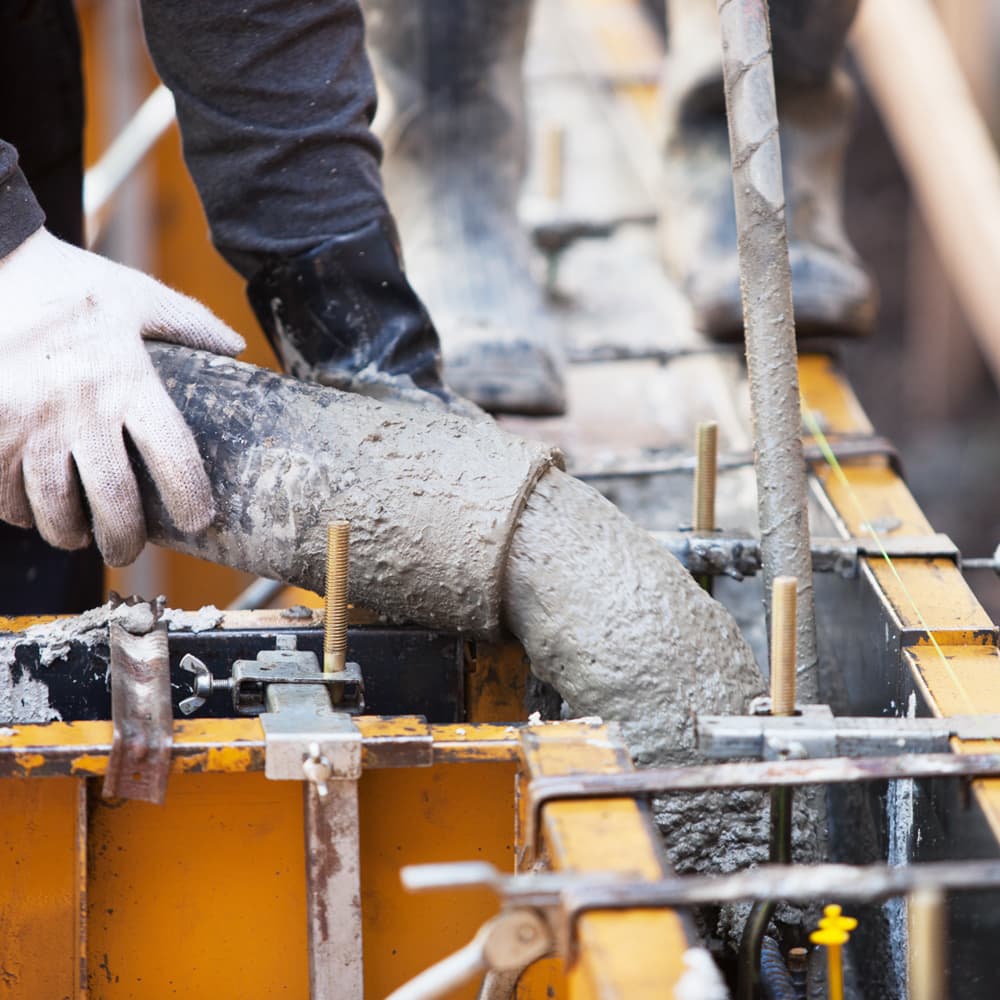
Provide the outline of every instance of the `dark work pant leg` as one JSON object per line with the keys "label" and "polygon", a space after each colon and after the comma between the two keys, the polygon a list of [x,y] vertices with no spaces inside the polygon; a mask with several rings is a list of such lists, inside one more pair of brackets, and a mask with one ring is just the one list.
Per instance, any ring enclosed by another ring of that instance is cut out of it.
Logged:
{"label": "dark work pant leg", "polygon": [[770,13],[776,83],[780,85],[820,86],[826,82],[842,54],[846,37],[860,0],[770,0]]}
{"label": "dark work pant leg", "polygon": [[[81,245],[83,238],[82,195],[83,94],[79,37],[72,0],[15,0],[0,7],[0,137],[17,147],[22,168],[47,217],[46,226],[60,238]],[[72,553],[51,548],[37,533],[0,523],[0,615],[79,612],[100,603],[103,595],[103,564],[95,546]]]}

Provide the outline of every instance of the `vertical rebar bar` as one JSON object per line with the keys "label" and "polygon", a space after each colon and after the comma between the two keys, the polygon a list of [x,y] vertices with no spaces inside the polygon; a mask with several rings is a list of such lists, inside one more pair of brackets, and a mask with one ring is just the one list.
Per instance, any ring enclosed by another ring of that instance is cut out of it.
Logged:
{"label": "vertical rebar bar", "polygon": [[718,0],[723,54],[723,72],[730,138],[746,348],[754,438],[759,521],[767,613],[773,580],[780,575],[796,576],[799,584],[798,659],[799,685],[804,702],[817,696],[817,659],[807,503],[807,482],[800,434],[801,418],[792,294],[767,0]]}
{"label": "vertical rebar bar", "polygon": [[324,620],[323,668],[325,673],[335,673],[343,671],[346,665],[347,639],[347,605],[349,525],[347,521],[336,521],[328,524],[327,537],[326,587],[325,593]]}

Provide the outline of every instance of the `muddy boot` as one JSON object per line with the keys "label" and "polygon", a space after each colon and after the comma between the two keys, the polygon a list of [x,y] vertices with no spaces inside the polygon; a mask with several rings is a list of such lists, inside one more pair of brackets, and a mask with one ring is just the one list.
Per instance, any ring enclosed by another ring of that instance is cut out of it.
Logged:
{"label": "muddy boot", "polygon": [[525,138],[521,64],[531,2],[521,0],[364,0],[369,44],[380,87],[381,108],[376,123],[386,149],[382,177],[399,226],[410,277],[424,299],[441,334],[447,383],[492,413],[558,414],[565,408],[561,350],[545,308],[544,295],[533,274],[533,250],[517,219],[516,204],[524,166]]}
{"label": "muddy boot", "polygon": [[[873,328],[877,294],[871,279],[847,239],[842,221],[842,172],[853,102],[853,85],[836,64],[856,2],[852,0],[776,0],[771,6],[776,81],[797,335],[864,335]],[[731,168],[720,61],[720,41],[715,0],[671,0],[669,8],[670,50],[666,66],[667,131],[660,242],[667,266],[691,303],[697,327],[716,340],[738,340],[743,332]]]}
{"label": "muddy boot", "polygon": [[311,252],[291,258],[277,258],[263,267],[248,282],[246,295],[284,369],[296,377],[377,398],[437,406],[463,415],[483,417],[480,411],[446,387],[442,380],[439,342],[433,324],[402,270],[400,251],[391,218],[375,220],[353,233],[333,237]]}

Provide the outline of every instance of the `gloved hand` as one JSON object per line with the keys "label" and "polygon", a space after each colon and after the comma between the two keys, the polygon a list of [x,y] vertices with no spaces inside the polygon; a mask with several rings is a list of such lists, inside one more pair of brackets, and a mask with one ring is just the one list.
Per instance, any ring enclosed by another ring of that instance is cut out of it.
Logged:
{"label": "gloved hand", "polygon": [[125,434],[142,457],[172,519],[186,533],[205,529],[214,514],[209,482],[193,436],[159,380],[142,340],[160,340],[232,356],[245,348],[243,339],[197,302],[170,289],[146,275],[60,241],[42,228],[0,261],[0,519],[22,527],[35,526],[49,543],[68,550],[85,546],[93,534],[107,563],[121,566],[137,558],[147,535],[138,486],[126,449]]}

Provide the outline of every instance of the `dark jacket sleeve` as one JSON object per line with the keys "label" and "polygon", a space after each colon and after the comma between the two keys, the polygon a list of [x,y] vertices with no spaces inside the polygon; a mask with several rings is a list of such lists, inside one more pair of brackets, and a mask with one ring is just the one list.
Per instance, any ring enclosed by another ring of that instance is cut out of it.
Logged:
{"label": "dark jacket sleeve", "polygon": [[9,144],[0,140],[0,258],[4,258],[44,224],[45,216],[18,165],[17,150]]}
{"label": "dark jacket sleeve", "polygon": [[385,211],[379,168],[381,148],[369,128],[375,109],[375,84],[364,46],[364,26],[357,0],[243,0],[239,4],[184,0],[143,0],[142,7],[147,41],[158,72],[175,97],[186,162],[198,188],[217,249],[247,278],[272,256],[292,256],[309,251],[331,237],[358,229]]}

